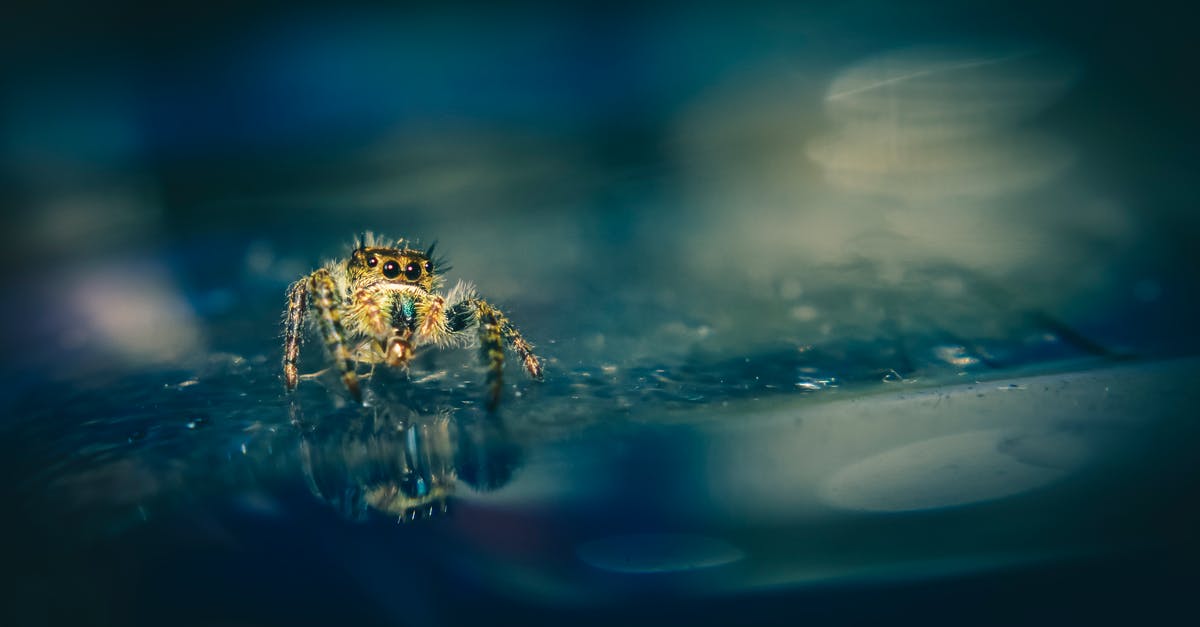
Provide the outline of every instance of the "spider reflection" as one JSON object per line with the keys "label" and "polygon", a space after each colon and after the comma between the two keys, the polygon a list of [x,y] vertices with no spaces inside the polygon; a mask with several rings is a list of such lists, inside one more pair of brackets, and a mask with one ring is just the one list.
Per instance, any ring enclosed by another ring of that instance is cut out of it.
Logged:
{"label": "spider reflection", "polygon": [[446,409],[423,415],[402,404],[390,404],[383,407],[355,407],[352,418],[324,421],[319,427],[303,434],[300,446],[301,465],[312,493],[350,519],[363,521],[373,511],[393,516],[404,522],[444,515],[461,482],[476,493],[490,491],[506,485],[520,462],[521,452],[507,436],[503,425],[496,416],[462,414]]}

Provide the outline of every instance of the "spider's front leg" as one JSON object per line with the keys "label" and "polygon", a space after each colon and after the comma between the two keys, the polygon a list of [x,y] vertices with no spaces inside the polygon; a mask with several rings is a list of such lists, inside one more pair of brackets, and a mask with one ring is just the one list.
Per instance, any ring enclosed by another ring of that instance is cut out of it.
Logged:
{"label": "spider's front leg", "polygon": [[345,332],[341,323],[339,309],[341,302],[333,279],[328,270],[321,269],[309,276],[309,288],[313,295],[312,300],[319,316],[319,324],[322,335],[335,365],[341,373],[342,381],[356,402],[361,402],[362,398],[356,372],[356,364],[345,343]]}
{"label": "spider's front leg", "polygon": [[481,301],[481,304],[491,309],[495,316],[499,325],[501,334],[508,346],[517,353],[522,360],[522,364],[528,375],[532,378],[539,381],[543,380],[543,373],[541,361],[532,352],[532,346],[528,343],[517,329],[500,311]]}
{"label": "spider's front leg", "polygon": [[532,352],[532,347],[504,315],[501,311],[482,299],[471,299],[455,306],[448,312],[452,331],[461,325],[464,317],[462,307],[473,308],[480,339],[481,356],[487,368],[486,380],[488,387],[488,409],[495,409],[500,399],[503,385],[504,342],[518,354],[528,375],[537,380],[542,380],[543,373],[540,361]]}
{"label": "spider's front leg", "polygon": [[283,359],[282,364],[286,391],[293,391],[297,385],[299,376],[296,364],[298,357],[303,329],[303,324],[307,306],[308,288],[310,277],[306,277],[291,285],[288,291],[288,302],[285,318]]}

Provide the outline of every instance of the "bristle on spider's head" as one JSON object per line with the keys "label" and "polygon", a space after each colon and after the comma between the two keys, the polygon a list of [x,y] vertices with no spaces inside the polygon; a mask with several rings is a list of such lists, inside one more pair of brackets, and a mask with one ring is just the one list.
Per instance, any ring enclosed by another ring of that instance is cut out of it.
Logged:
{"label": "bristle on spider's head", "polygon": [[444,273],[453,268],[447,263],[447,258],[443,255],[435,257],[434,254],[438,241],[434,240],[425,251],[425,255],[433,264],[435,271],[440,274]]}
{"label": "bristle on spider's head", "polygon": [[352,250],[360,250],[366,248],[392,248],[400,250],[409,249],[416,249],[417,241],[403,238],[391,238],[369,231],[364,231],[356,235],[352,245]]}

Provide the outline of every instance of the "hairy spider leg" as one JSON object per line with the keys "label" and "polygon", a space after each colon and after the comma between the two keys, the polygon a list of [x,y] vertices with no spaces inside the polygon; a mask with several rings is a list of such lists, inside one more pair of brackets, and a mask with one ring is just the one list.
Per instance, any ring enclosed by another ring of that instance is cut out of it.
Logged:
{"label": "hairy spider leg", "polygon": [[487,370],[486,380],[489,390],[489,408],[494,409],[499,400],[503,383],[502,375],[504,359],[503,346],[505,342],[521,357],[524,368],[533,379],[541,380],[543,375],[541,363],[532,351],[532,347],[499,309],[481,299],[470,299],[455,304],[445,310],[447,332],[454,333],[462,331],[473,323],[477,323],[480,340],[480,354]]}
{"label": "hairy spider leg", "polygon": [[494,410],[498,404],[501,395],[503,383],[503,368],[504,358],[501,332],[497,312],[483,301],[476,301],[476,311],[480,341],[480,354],[487,368],[486,381],[488,388],[488,410]]}
{"label": "hairy spider leg", "polygon": [[362,398],[355,369],[355,363],[345,343],[345,333],[341,324],[338,307],[340,303],[335,282],[327,269],[321,269],[310,275],[310,289],[314,296],[313,301],[319,315],[320,329],[329,352],[341,373],[341,379],[355,401],[361,402]]}
{"label": "hairy spider leg", "polygon": [[499,311],[495,311],[499,322],[502,335],[508,344],[518,355],[522,359],[522,363],[529,376],[538,381],[543,380],[543,372],[541,362],[532,352],[532,347],[523,337],[514,325]]}
{"label": "hairy spider leg", "polygon": [[283,366],[285,386],[288,391],[294,390],[297,385],[299,376],[296,364],[299,352],[307,303],[307,289],[308,277],[296,282],[289,287],[288,294],[288,304],[285,319],[283,362]]}

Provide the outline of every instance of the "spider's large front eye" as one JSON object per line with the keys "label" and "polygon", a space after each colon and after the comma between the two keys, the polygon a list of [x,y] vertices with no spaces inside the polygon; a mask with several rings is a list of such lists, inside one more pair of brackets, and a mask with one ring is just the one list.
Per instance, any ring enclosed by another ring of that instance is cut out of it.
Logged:
{"label": "spider's large front eye", "polygon": [[405,268],[405,275],[408,280],[414,281],[420,278],[422,271],[421,266],[415,263],[409,263]]}
{"label": "spider's large front eye", "polygon": [[386,278],[396,278],[400,272],[399,264],[393,260],[386,261],[382,268],[382,272]]}

